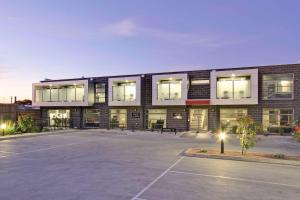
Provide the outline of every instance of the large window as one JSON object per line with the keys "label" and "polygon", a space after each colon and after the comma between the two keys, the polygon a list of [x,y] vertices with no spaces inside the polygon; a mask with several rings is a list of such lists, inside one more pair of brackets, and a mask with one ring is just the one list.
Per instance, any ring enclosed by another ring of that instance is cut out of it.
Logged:
{"label": "large window", "polygon": [[104,103],[105,101],[105,84],[103,83],[97,83],[95,86],[95,102],[97,102]]}
{"label": "large window", "polygon": [[136,99],[136,83],[135,81],[133,82],[120,82],[114,83],[113,88],[113,93],[112,98],[113,96],[113,101],[135,101]]}
{"label": "large window", "polygon": [[100,121],[100,109],[85,109],[84,112],[84,126],[87,127],[99,127]]}
{"label": "large window", "polygon": [[165,109],[149,109],[148,112],[148,128],[151,129],[161,128],[166,127],[167,114],[167,110]]}
{"label": "large window", "polygon": [[111,109],[110,112],[110,128],[126,128],[127,126],[127,110],[125,109]]}
{"label": "large window", "polygon": [[217,98],[220,99],[236,99],[251,98],[251,81],[250,76],[243,76],[237,77],[233,76],[231,77],[221,77],[217,78]]}
{"label": "large window", "polygon": [[263,126],[265,131],[269,131],[274,127],[291,127],[292,124],[294,119],[293,114],[293,109],[263,109]]}
{"label": "large window", "polygon": [[65,86],[57,87],[59,86],[53,87],[40,87],[35,90],[35,98],[37,102],[83,102],[84,100],[84,86],[82,85],[71,85],[69,86]]}
{"label": "large window", "polygon": [[227,129],[227,130],[231,130],[232,127],[238,125],[237,121],[238,119],[247,115],[247,109],[220,109],[220,121],[221,127]]}
{"label": "large window", "polygon": [[176,80],[162,80],[158,82],[158,100],[174,100],[181,99],[182,93],[181,89],[182,81],[183,80],[178,79]]}
{"label": "large window", "polygon": [[293,98],[293,74],[271,74],[267,75],[263,75],[263,99],[289,99]]}
{"label": "large window", "polygon": [[69,127],[70,125],[70,110],[63,109],[59,109],[55,110],[54,109],[50,109],[49,111],[48,109],[48,118],[44,123],[45,126],[54,127]]}

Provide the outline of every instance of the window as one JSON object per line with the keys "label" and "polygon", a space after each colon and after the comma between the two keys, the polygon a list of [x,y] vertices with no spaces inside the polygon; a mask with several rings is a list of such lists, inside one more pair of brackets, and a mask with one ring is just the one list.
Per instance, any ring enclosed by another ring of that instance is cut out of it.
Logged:
{"label": "window", "polygon": [[234,77],[221,77],[217,78],[217,98],[220,99],[236,99],[251,98],[251,81],[250,76],[244,76],[236,77],[232,76]]}
{"label": "window", "polygon": [[42,93],[42,101],[45,102],[50,102],[51,101],[50,94],[50,88],[43,88]]}
{"label": "window", "polygon": [[210,81],[209,79],[204,79],[192,78],[191,81],[191,85],[207,85],[211,82]]}
{"label": "window", "polygon": [[80,86],[76,86],[76,93],[75,91],[76,97],[76,102],[83,102],[84,100],[84,89],[83,85],[78,85]]}
{"label": "window", "polygon": [[59,96],[58,89],[59,88],[51,88],[51,101],[56,102],[57,102],[59,98],[58,94]]}
{"label": "window", "polygon": [[97,83],[95,86],[96,90],[95,91],[96,95],[95,96],[95,102],[99,102],[101,103],[105,102],[105,84],[103,83]]}
{"label": "window", "polygon": [[293,97],[293,74],[271,74],[267,75],[263,75],[263,99],[292,99]]}
{"label": "window", "polygon": [[289,127],[292,125],[293,121],[293,109],[263,109],[263,127],[265,131],[266,131],[273,127]]}
{"label": "window", "polygon": [[167,100],[176,100],[181,99],[181,95],[182,93],[181,89],[182,81],[179,79],[175,80],[162,80],[158,82],[158,100],[162,100],[160,101]]}
{"label": "window", "polygon": [[135,81],[133,82],[120,82],[114,83],[113,88],[113,93],[112,98],[113,96],[113,101],[135,101],[136,99],[136,83]]}
{"label": "window", "polygon": [[84,112],[84,123],[85,127],[99,127],[100,121],[100,110],[98,109],[85,109]]}
{"label": "window", "polygon": [[125,109],[111,109],[110,112],[110,127],[113,128],[126,128],[127,126],[127,110]]}
{"label": "window", "polygon": [[148,127],[149,129],[154,128],[159,128],[163,127],[166,128],[167,111],[166,109],[149,109],[148,112]]}
{"label": "window", "polygon": [[55,127],[69,127],[70,125],[70,110],[61,109],[55,110],[51,109],[49,110],[48,111],[48,119],[44,125],[46,126]]}
{"label": "window", "polygon": [[172,116],[173,114],[173,119],[182,119],[182,113],[173,113]]}
{"label": "window", "polygon": [[247,109],[220,109],[220,121],[221,127],[222,127],[228,130],[231,130],[232,127],[237,125],[237,121],[238,119],[247,115]]}
{"label": "window", "polygon": [[65,86],[57,87],[59,86],[53,87],[40,87],[36,88],[35,93],[35,100],[38,102],[83,102],[84,100],[84,85],[72,85],[70,86]]}

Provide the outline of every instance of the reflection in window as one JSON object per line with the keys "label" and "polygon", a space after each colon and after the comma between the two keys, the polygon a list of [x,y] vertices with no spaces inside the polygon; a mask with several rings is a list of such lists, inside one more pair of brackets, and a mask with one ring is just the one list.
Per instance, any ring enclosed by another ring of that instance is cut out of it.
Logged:
{"label": "reflection in window", "polygon": [[271,74],[267,75],[263,75],[263,99],[289,99],[293,98],[293,74]]}
{"label": "reflection in window", "polygon": [[133,82],[120,82],[114,83],[113,88],[113,101],[135,101],[136,99],[136,83],[135,81]]}
{"label": "reflection in window", "polygon": [[273,127],[289,127],[292,125],[293,121],[293,109],[263,109],[263,127],[265,131],[266,131]]}
{"label": "reflection in window", "polygon": [[217,79],[217,98],[220,99],[236,99],[251,98],[251,81],[250,76],[243,76],[241,77],[221,77]]}
{"label": "reflection in window", "polygon": [[162,100],[160,101],[167,100],[176,100],[181,99],[182,92],[181,89],[182,82],[181,79],[176,79],[178,80],[162,80],[158,82],[158,100]]}

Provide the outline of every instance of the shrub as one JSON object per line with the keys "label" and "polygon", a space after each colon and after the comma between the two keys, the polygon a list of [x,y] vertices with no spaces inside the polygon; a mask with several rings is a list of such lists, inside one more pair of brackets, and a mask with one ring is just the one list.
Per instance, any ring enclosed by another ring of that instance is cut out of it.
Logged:
{"label": "shrub", "polygon": [[300,142],[300,131],[296,131],[294,134],[294,138]]}
{"label": "shrub", "polygon": [[255,140],[255,134],[261,130],[261,126],[256,123],[251,117],[247,116],[246,116],[239,119],[238,122],[237,130],[236,130],[239,135],[241,150],[242,148],[242,154],[243,156],[246,152],[246,150],[254,146],[255,146],[256,141]]}
{"label": "shrub", "polygon": [[38,132],[38,128],[35,123],[33,119],[29,116],[25,116],[27,115],[23,116],[19,116],[18,118],[17,125],[19,131],[23,133],[36,132]]}

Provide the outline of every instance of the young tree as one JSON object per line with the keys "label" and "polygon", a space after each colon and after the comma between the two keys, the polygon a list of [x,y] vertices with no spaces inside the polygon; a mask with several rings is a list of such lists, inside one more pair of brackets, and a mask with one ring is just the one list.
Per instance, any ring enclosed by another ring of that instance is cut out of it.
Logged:
{"label": "young tree", "polygon": [[255,136],[258,131],[260,131],[260,125],[257,124],[251,117],[247,116],[243,117],[238,120],[238,125],[236,131],[239,134],[240,144],[242,151],[242,155],[246,154],[246,150],[250,148],[255,146],[256,141],[255,140]]}

